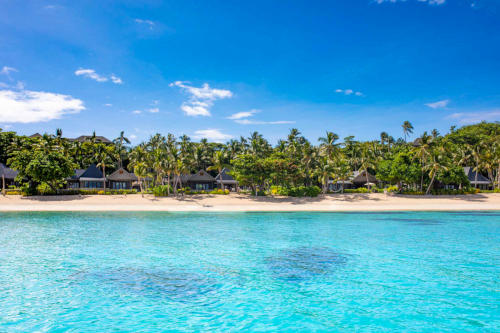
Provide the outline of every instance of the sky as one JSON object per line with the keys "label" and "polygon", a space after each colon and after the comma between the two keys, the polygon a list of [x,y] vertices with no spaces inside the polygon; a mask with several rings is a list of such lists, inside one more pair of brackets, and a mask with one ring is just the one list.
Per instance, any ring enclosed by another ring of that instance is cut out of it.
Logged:
{"label": "sky", "polygon": [[272,142],[286,136],[291,128],[297,128],[314,143],[329,130],[342,137],[352,135],[361,140],[377,139],[383,130],[396,138],[403,136],[401,124],[408,119],[415,128],[415,136],[435,128],[445,134],[451,126],[463,126],[480,121],[500,121],[500,0],[436,0],[234,1],[124,1],[0,0],[0,128],[28,135],[38,132],[53,133],[61,127],[66,138],[95,133],[113,139],[123,130],[135,145],[156,133],[186,134],[196,141],[202,138],[222,142],[258,131]]}

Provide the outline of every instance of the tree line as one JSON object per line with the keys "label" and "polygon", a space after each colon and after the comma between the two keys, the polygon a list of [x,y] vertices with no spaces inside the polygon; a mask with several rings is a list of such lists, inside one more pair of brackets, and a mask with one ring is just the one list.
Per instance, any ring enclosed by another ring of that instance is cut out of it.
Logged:
{"label": "tree line", "polygon": [[146,141],[133,147],[123,131],[111,144],[99,142],[94,134],[83,142],[68,140],[62,136],[62,131],[33,138],[0,129],[0,161],[19,172],[18,179],[27,193],[35,193],[41,184],[55,191],[64,186],[66,178],[70,177],[77,168],[86,168],[93,162],[106,174],[121,167],[135,173],[143,187],[170,184],[175,195],[181,186],[181,175],[206,170],[218,173],[225,167],[229,168],[233,177],[254,192],[267,191],[272,187],[289,188],[318,186],[324,194],[328,191],[329,180],[338,181],[347,180],[354,170],[366,175],[369,188],[368,174],[373,174],[385,185],[394,185],[401,189],[430,193],[437,184],[454,184],[464,188],[470,185],[462,167],[469,166],[488,177],[496,187],[500,189],[500,122],[484,122],[459,128],[452,127],[448,134],[442,135],[436,130],[425,132],[409,141],[414,129],[409,121],[402,123],[402,137],[397,139],[383,131],[378,140],[358,141],[353,135],[340,140],[337,134],[328,131],[314,143],[305,138],[298,129],[291,129],[288,135],[273,145],[258,132],[254,132],[249,136],[231,140],[224,144],[209,142],[206,138],[194,143],[187,135],[180,136],[155,134]]}

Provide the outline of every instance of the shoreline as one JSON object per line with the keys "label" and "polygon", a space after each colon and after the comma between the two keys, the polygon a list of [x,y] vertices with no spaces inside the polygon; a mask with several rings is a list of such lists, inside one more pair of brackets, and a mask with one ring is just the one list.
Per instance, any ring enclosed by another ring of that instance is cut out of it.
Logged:
{"label": "shoreline", "polygon": [[151,195],[140,196],[142,194],[126,195],[68,195],[40,197],[0,196],[0,212],[45,211],[153,211],[176,212],[321,212],[414,211],[489,211],[500,210],[500,193],[490,193],[450,196],[445,195],[432,197],[403,195],[388,195],[376,193],[369,194],[337,194],[321,195],[317,198],[255,197],[237,194],[224,195],[195,195],[178,198],[170,197],[155,198]]}

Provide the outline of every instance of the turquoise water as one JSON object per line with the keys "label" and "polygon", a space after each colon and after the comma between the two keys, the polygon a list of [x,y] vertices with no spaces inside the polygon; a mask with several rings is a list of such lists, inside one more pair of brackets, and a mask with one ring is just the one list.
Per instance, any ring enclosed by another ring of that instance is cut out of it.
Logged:
{"label": "turquoise water", "polygon": [[67,331],[81,332],[182,330],[255,331],[261,330],[302,331],[500,331],[500,212],[422,213],[73,213],[0,213],[0,332]]}

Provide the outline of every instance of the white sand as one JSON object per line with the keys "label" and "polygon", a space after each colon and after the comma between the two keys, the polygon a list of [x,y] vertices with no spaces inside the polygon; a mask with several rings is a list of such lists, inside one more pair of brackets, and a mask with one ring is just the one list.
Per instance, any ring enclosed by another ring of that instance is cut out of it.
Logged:
{"label": "white sand", "polygon": [[231,194],[226,196],[218,195],[204,195],[186,196],[182,198],[155,198],[150,195],[143,196],[138,195],[90,196],[56,196],[40,197],[0,196],[0,211],[446,211],[469,210],[500,210],[500,194],[484,194],[457,196],[440,196],[432,197],[374,194],[337,194],[322,196],[315,198],[285,198],[253,197],[246,195]]}

